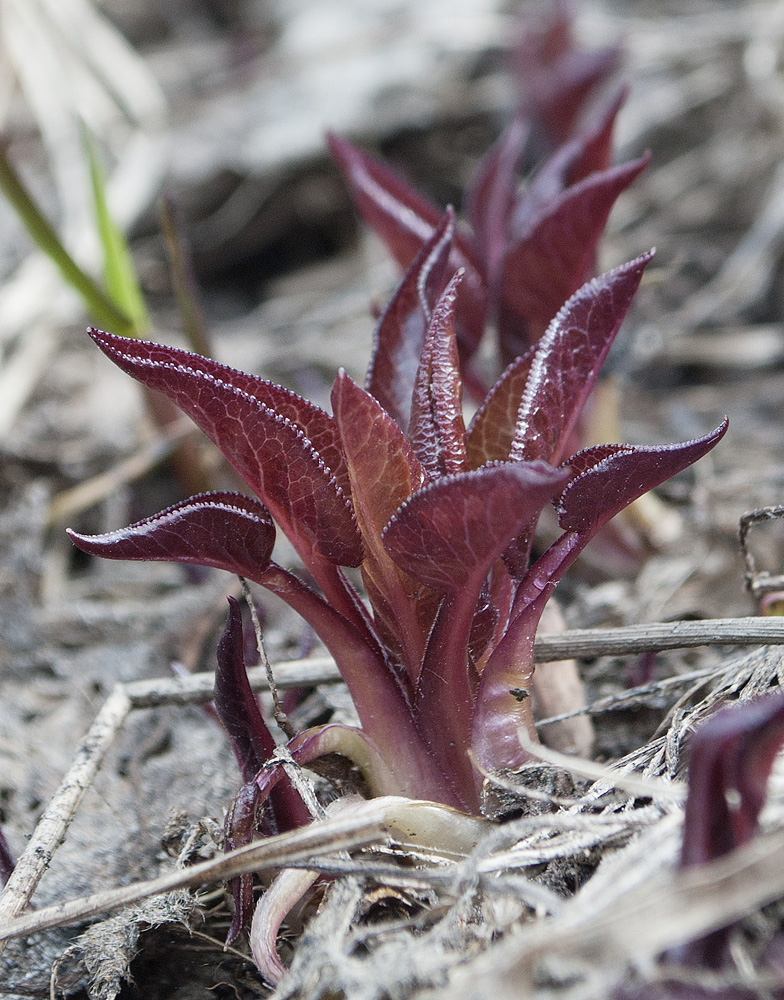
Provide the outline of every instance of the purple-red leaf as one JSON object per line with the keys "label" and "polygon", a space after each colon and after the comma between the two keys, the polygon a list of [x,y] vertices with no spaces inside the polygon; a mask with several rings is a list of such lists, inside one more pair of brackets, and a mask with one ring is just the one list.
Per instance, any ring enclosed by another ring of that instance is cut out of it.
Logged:
{"label": "purple-red leaf", "polygon": [[533,522],[568,473],[537,463],[500,463],[458,476],[442,479],[420,491],[395,515],[384,536],[385,546],[396,561],[414,577],[434,588],[447,592],[431,632],[420,673],[415,704],[419,726],[442,767],[452,773],[466,804],[474,793],[474,776],[467,754],[470,738],[475,682],[468,656],[476,607],[489,572],[509,543]]}
{"label": "purple-red leaf", "polygon": [[784,694],[780,692],[722,709],[697,728],[689,746],[689,787],[685,813],[681,864],[686,867],[708,863],[749,842],[757,827],[759,815],[765,802],[767,784],[775,758],[784,741]]}
{"label": "purple-red leaf", "polygon": [[198,495],[123,529],[99,535],[87,536],[69,530],[69,535],[77,547],[90,554],[112,559],[169,561],[215,567],[257,580],[269,563],[275,539],[275,528],[265,507],[259,502],[235,493],[210,493]]}
{"label": "purple-red leaf", "polygon": [[577,138],[578,153],[567,171],[567,184],[575,184],[594,173],[608,169],[612,164],[613,131],[617,115],[627,99],[629,91],[628,85],[622,85],[609,101],[595,124],[580,134]]}
{"label": "purple-red leaf", "polygon": [[438,590],[452,592],[464,587],[476,586],[478,590],[496,560],[516,534],[537,516],[568,476],[566,470],[556,470],[542,462],[528,463],[500,463],[486,466],[475,471],[437,481],[414,495],[394,516],[384,534],[384,546],[400,567],[415,578]]}
{"label": "purple-red leaf", "polygon": [[214,704],[219,718],[230,739],[244,782],[250,782],[275,750],[275,742],[261,714],[256,696],[252,692],[247,675],[244,657],[244,644],[241,609],[237,601],[230,597],[227,624],[218,644]]}
{"label": "purple-red leaf", "polygon": [[[245,666],[242,618],[239,603],[230,596],[228,621],[218,645],[214,704],[219,718],[230,739],[244,782],[226,817],[226,851],[251,842],[259,824],[267,833],[281,833],[308,823],[309,814],[298,794],[287,780],[275,788],[268,801],[262,804],[253,779],[274,752],[275,742],[261,714],[258,702],[250,687]],[[236,909],[227,940],[235,938],[250,915],[252,904],[252,875],[247,875],[231,880]]]}
{"label": "purple-red leaf", "polygon": [[336,380],[332,395],[333,411],[340,430],[350,478],[355,512],[363,539],[365,556],[362,566],[363,575],[374,609],[377,621],[388,638],[399,648],[410,677],[415,677],[437,604],[436,596],[425,593],[392,561],[381,542],[381,533],[397,509],[424,484],[424,472],[401,429],[375,398],[355,385],[342,371]]}
{"label": "purple-red leaf", "polygon": [[561,306],[588,278],[592,269],[597,245],[615,201],[647,165],[649,157],[644,156],[638,160],[594,174],[567,189],[532,219],[510,248],[504,260],[500,296],[499,324],[501,339],[507,353],[518,354],[541,337]]}
{"label": "purple-red leaf", "polygon": [[[728,424],[726,418],[719,427],[702,437],[676,444],[645,447],[639,446],[622,446],[608,454],[607,446],[586,450],[575,456],[576,467],[581,468],[588,467],[569,482],[557,502],[560,527],[566,531],[592,535],[610,519],[639,497],[691,465],[713,448],[726,432]],[[593,455],[598,461],[589,465]]]}
{"label": "purple-red leaf", "polygon": [[355,147],[336,133],[327,132],[327,140],[330,151],[349,185],[357,208],[365,221],[385,242],[400,265],[407,268],[418,254],[422,244],[431,237],[442,216],[441,210],[413,188],[396,172],[378,160]]}
{"label": "purple-red leaf", "polygon": [[621,50],[616,46],[593,50],[581,50],[574,44],[572,28],[573,18],[572,5],[564,0],[559,0],[553,15],[545,24],[543,30],[525,33],[514,50],[514,67],[526,108],[553,148],[569,137],[594,91],[616,71],[620,63]]}
{"label": "purple-red leaf", "polygon": [[492,290],[496,283],[499,266],[505,250],[510,216],[514,203],[517,181],[517,172],[530,130],[530,124],[520,116],[516,116],[504,131],[499,139],[482,160],[465,196],[466,213],[474,231],[477,247],[483,257],[488,284]]}
{"label": "purple-red leaf", "polygon": [[521,724],[530,724],[531,717],[525,698],[518,702],[519,692],[526,692],[533,669],[533,644],[540,617],[547,600],[567,569],[598,530],[613,516],[644,493],[699,459],[719,441],[728,428],[726,419],[719,428],[705,436],[685,443],[654,448],[635,448],[631,446],[602,446],[579,453],[573,460],[578,473],[563,490],[558,502],[561,526],[565,532],[532,566],[518,588],[509,625],[487,661],[481,679],[474,715],[472,743],[478,759],[486,767],[516,767],[524,762],[526,755],[517,738],[517,730]]}
{"label": "purple-red leaf", "polygon": [[488,648],[499,620],[499,611],[490,599],[490,587],[486,584],[483,588],[476,606],[473,617],[468,648],[471,659],[474,663],[478,663]]}
{"label": "purple-red leaf", "polygon": [[466,435],[467,456],[470,468],[476,469],[488,462],[509,460],[518,413],[530,372],[536,348],[531,349],[511,363],[490,391],[473,418]]}
{"label": "purple-red leaf", "polygon": [[332,403],[345,454],[356,515],[367,547],[377,554],[384,549],[377,540],[396,509],[425,483],[425,474],[407,439],[398,425],[371,394],[358,387],[342,370],[338,375],[332,393]]}
{"label": "purple-red leaf", "polygon": [[413,449],[426,472],[434,478],[456,474],[468,468],[465,428],[462,413],[462,384],[455,335],[455,303],[463,272],[458,272],[451,280],[435,308],[427,333],[415,382],[411,414],[410,437]]}
{"label": "purple-red leaf", "polygon": [[[343,565],[358,565],[362,557],[361,543],[348,496],[341,489],[336,474],[345,482],[345,471],[331,469],[303,428],[308,428],[334,463],[340,467],[336,430],[329,417],[285,390],[190,353],[155,344],[122,338],[94,330],[90,334],[111,361],[146,385],[163,392],[199,425],[266,505],[307,564],[315,556]],[[276,407],[289,408],[291,417],[279,412]]]}
{"label": "purple-red leaf", "polygon": [[[382,239],[401,267],[407,269],[415,259],[423,243],[433,235],[443,217],[443,212],[413,189],[394,171],[333,133],[328,133],[329,147],[349,186],[357,209],[365,221]],[[462,353],[469,358],[483,335],[487,299],[486,279],[483,268],[469,240],[457,230],[449,259],[450,269],[463,268],[467,273],[458,313],[458,333]]]}
{"label": "purple-red leaf", "polygon": [[[244,846],[252,841],[259,827],[258,815],[261,796],[255,781],[244,784],[230,806],[224,821],[224,850],[227,852]],[[233,878],[230,883],[234,906],[234,911],[226,939],[226,944],[231,944],[250,920],[253,912],[253,874],[247,873]]]}
{"label": "purple-red leaf", "polygon": [[[775,758],[784,742],[784,693],[779,692],[719,711],[698,728],[690,742],[689,785],[685,813],[681,862],[684,867],[706,864],[749,842],[756,831],[759,815],[765,803],[767,784]],[[717,968],[724,962],[729,929],[721,929],[689,944],[676,957],[686,963]]]}
{"label": "purple-red leaf", "polygon": [[480,682],[471,725],[471,746],[479,764],[486,769],[516,768],[524,764],[528,756],[521,744],[518,733],[522,729],[532,739],[536,740],[531,702],[530,685],[534,670],[534,640],[547,596],[542,594],[539,601],[531,604],[515,620],[513,629],[507,631],[496,645],[485,666]]}
{"label": "purple-red leaf", "polygon": [[564,450],[615,337],[628,310],[645,269],[653,254],[649,252],[583,286],[560,310],[537,345],[530,367],[530,374],[519,407],[510,455],[513,460],[541,459],[556,464],[562,460]]}
{"label": "purple-red leaf", "polygon": [[427,329],[437,302],[444,289],[448,275],[447,267],[454,231],[454,213],[450,208],[433,234],[423,245],[407,272],[377,326],[374,339],[374,348],[365,387],[398,423],[404,431],[408,429],[414,385]]}

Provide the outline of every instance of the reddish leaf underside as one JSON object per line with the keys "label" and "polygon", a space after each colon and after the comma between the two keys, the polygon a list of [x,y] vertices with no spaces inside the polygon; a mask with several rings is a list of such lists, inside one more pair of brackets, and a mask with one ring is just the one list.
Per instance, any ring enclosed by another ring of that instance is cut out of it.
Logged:
{"label": "reddish leaf underside", "polygon": [[[415,259],[423,243],[432,236],[443,216],[442,211],[418,193],[394,171],[333,133],[327,133],[329,147],[349,186],[357,209],[365,221],[382,239],[401,267],[407,269]],[[452,271],[463,268],[466,276],[458,314],[458,329],[462,352],[468,357],[474,352],[484,331],[487,294],[485,273],[469,239],[456,230],[449,261]]]}
{"label": "reddish leaf underside", "polygon": [[433,234],[423,245],[404,277],[378,324],[374,336],[374,348],[365,387],[397,422],[404,431],[408,429],[414,385],[427,330],[433,311],[448,279],[448,262],[454,231],[454,214],[450,208]]}
{"label": "reddish leaf underside", "polygon": [[653,255],[652,251],[584,285],[562,306],[536,347],[530,366],[530,373],[521,399],[514,430],[514,437],[509,454],[513,460],[541,459],[557,465],[562,459],[565,449],[610,348],[631,304],[645,269]]}
{"label": "reddish leaf underside", "polygon": [[251,376],[214,363],[195,355],[160,345],[121,338],[92,329],[91,336],[111,360],[142,383],[169,396],[202,429],[267,506],[277,522],[307,562],[319,557],[341,565],[358,566],[362,557],[361,541],[349,500],[330,469],[303,430],[292,420],[272,408],[285,403],[312,420],[330,455],[335,452],[335,433],[328,430],[330,418],[321,419],[314,414],[315,408],[299,406],[288,392],[282,399],[276,391],[264,402],[251,393],[255,390],[262,391]]}
{"label": "reddish leaf underside", "polygon": [[211,493],[198,495],[123,529],[99,535],[85,536],[69,529],[68,533],[78,548],[93,555],[111,559],[169,561],[215,567],[257,580],[269,563],[275,539],[275,528],[266,508],[259,502],[235,493]]}
{"label": "reddish leaf underside", "polygon": [[488,462],[509,460],[519,410],[529,376],[536,348],[532,348],[510,364],[490,391],[475,414],[467,431],[466,438],[467,455],[470,468],[476,469]]}
{"label": "reddish leaf underside", "polygon": [[394,516],[384,534],[384,546],[400,567],[416,579],[440,591],[454,592],[463,587],[479,586],[511,539],[542,510],[568,475],[565,470],[555,470],[542,462],[524,463],[512,462],[489,465],[472,472],[439,480],[415,494]]}
{"label": "reddish leaf underside", "polygon": [[397,509],[424,484],[424,473],[403,432],[375,398],[355,385],[342,371],[336,381],[332,395],[333,410],[340,429],[350,477],[354,508],[364,543],[363,578],[373,605],[375,617],[392,649],[398,650],[410,678],[415,678],[438,599],[413,582],[391,559],[381,543],[382,532]]}
{"label": "reddish leaf underside", "polygon": [[564,302],[587,280],[593,267],[596,245],[603,232],[615,201],[647,165],[649,156],[594,174],[563,192],[518,240],[509,250],[504,260],[499,318],[500,336],[506,350],[522,354],[521,344],[528,346],[539,339]]}

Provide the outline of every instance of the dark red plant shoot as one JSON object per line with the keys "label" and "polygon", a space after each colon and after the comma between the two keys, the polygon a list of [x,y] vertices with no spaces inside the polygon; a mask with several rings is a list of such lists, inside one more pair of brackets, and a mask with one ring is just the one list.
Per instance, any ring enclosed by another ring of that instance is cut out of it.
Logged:
{"label": "dark red plant shoot", "polygon": [[[585,285],[563,306],[533,351],[511,363],[466,429],[454,325],[464,273],[449,274],[454,225],[448,212],[411,267],[378,325],[366,390],[339,372],[332,393],[332,416],[286,389],[181,350],[90,331],[97,345],[123,370],[168,396],[206,432],[259,499],[224,493],[200,495],[123,530],[93,537],[70,533],[77,546],[89,553],[117,559],[170,560],[218,567],[245,576],[280,596],[305,618],[337,661],[357,708],[361,730],[332,725],[297,736],[289,749],[302,764],[330,752],[342,752],[359,766],[370,791],[430,799],[473,812],[480,809],[482,780],[470,756],[484,769],[516,768],[527,760],[517,735],[521,726],[535,739],[530,699],[521,696],[532,682],[534,636],[543,607],[561,577],[597,531],[628,504],[707,453],[725,432],[726,422],[705,437],[669,446],[604,445],[565,455],[566,443],[650,259],[650,253]],[[241,688],[241,667],[236,663],[218,699],[248,778],[271,745]],[[531,566],[532,537],[541,511],[553,502],[563,533]],[[271,559],[276,527],[286,533],[316,586],[312,587]],[[342,567],[360,567],[368,606],[347,579]],[[273,769],[259,780],[265,794],[280,775]]]}
{"label": "dark red plant shoot", "polygon": [[[507,364],[537,342],[562,304],[595,273],[597,246],[616,200],[649,163],[649,154],[624,164],[612,166],[612,135],[616,117],[627,95],[623,86],[591,120],[588,113],[621,59],[618,48],[587,51],[573,45],[571,4],[558,2],[541,32],[525,32],[513,53],[513,72],[522,92],[517,112],[494,146],[484,156],[463,196],[467,224],[456,231],[449,259],[450,270],[464,269],[464,278],[456,313],[457,338],[462,362],[469,362],[489,325],[497,326],[501,362]],[[424,241],[434,233],[443,212],[386,165],[335,134],[328,135],[330,149],[345,178],[358,211],[404,269],[410,266]],[[521,174],[535,157],[537,169],[528,183],[521,186]]]}
{"label": "dark red plant shoot", "polygon": [[[340,754],[356,766],[370,795],[426,799],[476,815],[482,808],[483,774],[526,764],[520,732],[536,740],[530,694],[535,630],[553,589],[590,540],[623,508],[706,454],[726,432],[726,421],[705,437],[656,448],[611,443],[571,453],[579,418],[653,253],[592,280],[598,241],[614,201],[648,161],[610,167],[611,133],[621,94],[593,126],[558,148],[522,194],[517,193],[517,170],[531,127],[550,144],[572,133],[561,99],[571,86],[582,102],[618,60],[610,53],[587,63],[570,48],[565,4],[540,46],[542,86],[485,160],[467,199],[472,232],[457,232],[452,211],[440,212],[380,165],[335,136],[330,140],[362,211],[407,270],[375,331],[373,354],[364,389],[340,371],[333,387],[331,415],[287,389],[188,352],[91,330],[92,338],[110,359],[149,388],[163,392],[200,426],[248,485],[254,497],[225,493],[201,494],[120,531],[98,536],[70,535],[88,553],[116,559],[168,560],[221,568],[254,581],[281,597],[307,621],[334,658],[353,698],[361,726],[327,724],[298,734],[286,747],[296,763],[306,766],[329,754]],[[227,846],[239,846],[263,832],[288,829],[306,822],[304,808],[272,753],[274,744],[246,678],[239,607],[233,603],[218,655],[215,706],[228,732],[245,782],[227,817]],[[462,401],[467,369],[489,319],[498,324],[506,367],[466,427]],[[267,891],[267,930],[251,934],[260,967],[271,980],[281,973],[272,942],[279,906]],[[553,504],[561,533],[541,555],[531,557],[539,515]],[[309,583],[271,558],[278,529],[289,539],[308,574]],[[234,883],[236,910],[230,938],[247,922],[253,902],[250,878]],[[362,593],[348,580],[346,567],[360,568]],[[296,890],[281,888],[281,907]]]}
{"label": "dark red plant shoot", "polygon": [[[767,785],[775,759],[784,742],[784,694],[776,692],[754,700],[722,709],[697,729],[689,746],[689,788],[685,814],[681,863],[683,867],[701,866],[719,858],[749,842],[757,829],[758,819],[766,800]],[[730,928],[723,928],[692,942],[671,957],[689,965],[718,969],[726,962]]]}

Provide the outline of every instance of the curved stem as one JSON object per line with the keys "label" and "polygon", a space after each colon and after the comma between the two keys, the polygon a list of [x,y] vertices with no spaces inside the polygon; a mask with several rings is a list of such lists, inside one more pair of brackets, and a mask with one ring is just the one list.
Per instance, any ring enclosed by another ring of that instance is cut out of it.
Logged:
{"label": "curved stem", "polygon": [[[358,769],[368,789],[374,796],[395,794],[427,799],[458,807],[459,803],[449,781],[438,771],[424,744],[420,742],[418,747],[400,743],[396,754],[384,754],[374,740],[363,730],[336,723],[307,730],[290,742],[287,748],[296,764],[304,766],[328,754],[337,754],[351,761]],[[275,763],[263,769],[255,778],[264,799],[285,774],[281,764]]]}
{"label": "curved stem", "polygon": [[381,648],[372,619],[355,590],[339,566],[324,559],[313,560],[312,554],[298,551],[300,556],[329,603],[337,611],[359,632],[364,636],[366,642],[380,651]]}
{"label": "curved stem", "polygon": [[518,735],[519,728],[524,727],[533,742],[538,742],[532,714],[530,685],[534,670],[534,640],[540,616],[549,596],[549,591],[542,594],[515,618],[507,632],[490,657],[483,671],[472,724],[471,743],[479,764],[488,771],[502,768],[515,769],[531,758],[521,745]]}
{"label": "curved stem", "polygon": [[294,575],[271,563],[255,580],[277,594],[310,623],[336,661],[354,702],[364,732],[394,770],[399,788],[412,795],[431,798],[459,805],[446,780],[440,773],[415,723],[407,697],[388,663],[366,641],[348,621]]}
{"label": "curved stem", "polygon": [[475,811],[478,807],[473,770],[468,756],[473,700],[469,676],[468,645],[475,602],[473,592],[467,587],[445,597],[440,606],[427,644],[414,702],[415,719],[424,738],[438,760],[442,770],[451,778],[462,807]]}

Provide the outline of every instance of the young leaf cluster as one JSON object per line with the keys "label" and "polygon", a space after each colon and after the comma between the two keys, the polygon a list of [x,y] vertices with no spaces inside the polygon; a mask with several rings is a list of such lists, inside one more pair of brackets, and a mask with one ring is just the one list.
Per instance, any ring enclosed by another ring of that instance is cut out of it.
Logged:
{"label": "young leaf cluster", "polygon": [[[455,234],[449,262],[451,269],[463,268],[464,278],[456,315],[457,338],[463,363],[470,361],[489,326],[496,327],[501,361],[506,365],[537,342],[562,304],[595,273],[597,245],[617,198],[648,165],[649,153],[621,165],[612,165],[612,135],[616,118],[627,94],[623,86],[586,125],[584,121],[619,62],[618,48],[584,51],[573,41],[571,5],[559,1],[540,32],[525,32],[513,52],[514,72],[522,93],[515,116],[480,163],[463,196],[466,220]],[[357,148],[335,133],[327,136],[332,154],[343,174],[357,210],[404,269],[410,266],[422,244],[435,230],[443,212],[384,163]],[[537,169],[529,183],[521,186],[521,175],[534,160]]]}
{"label": "young leaf cluster", "polygon": [[[561,309],[533,351],[511,363],[466,427],[455,328],[463,272],[449,273],[454,227],[449,213],[425,243],[379,323],[366,389],[340,371],[332,392],[332,415],[282,387],[181,350],[91,330],[94,341],[120,368],[169,397],[203,429],[249,486],[255,498],[226,493],[201,494],[126,529],[99,536],[70,535],[88,553],[122,559],[161,559],[215,566],[240,574],[281,596],[308,621],[337,661],[356,705],[362,729],[346,736],[372,790],[432,799],[475,812],[480,806],[481,779],[471,757],[483,768],[515,768],[526,760],[516,733],[522,725],[534,736],[528,687],[533,670],[533,641],[539,617],[555,585],[595,533],[630,502],[697,460],[723,435],[726,423],[702,438],[672,446],[605,445],[568,455],[569,436],[651,257],[650,253],[585,285]],[[540,513],[553,503],[562,533],[544,553],[531,563],[533,534]],[[315,584],[311,586],[271,558],[277,528],[286,534]],[[325,753],[320,733],[309,733],[292,747],[303,761]],[[342,570],[360,567],[367,605]],[[267,750],[244,754],[257,766]],[[331,726],[332,752],[342,737]]]}
{"label": "young leaf cluster", "polygon": [[[335,136],[330,141],[361,210],[407,271],[375,329],[373,353],[364,388],[340,370],[333,386],[330,413],[279,385],[183,350],[91,330],[95,343],[121,369],[165,396],[195,421],[244,480],[252,494],[202,493],[127,528],[95,537],[70,532],[75,544],[88,553],[115,559],[166,560],[217,567],[242,576],[278,595],[308,622],[337,662],[356,707],[360,727],[330,724],[302,732],[287,744],[292,760],[305,765],[337,752],[355,764],[371,794],[425,798],[472,813],[481,811],[483,773],[525,764],[519,731],[535,739],[530,693],[535,633],[548,597],[590,540],[615,514],[707,453],[725,433],[726,421],[702,438],[667,446],[602,445],[572,452],[578,420],[653,253],[591,280],[599,237],[616,197],[645,166],[645,158],[620,167],[610,167],[611,130],[622,97],[616,98],[593,127],[560,145],[521,193],[516,171],[530,137],[560,142],[571,134],[575,109],[617,61],[612,49],[587,60],[572,50],[564,15],[538,45],[517,50],[532,80],[534,99],[518,116],[481,166],[467,199],[470,230],[457,229],[452,211],[441,212],[380,164]],[[241,615],[235,603],[217,656],[216,707],[231,739],[245,783],[227,817],[227,844],[238,847],[262,830],[290,828],[308,817],[278,762],[268,766],[274,745],[245,676]],[[505,368],[468,424],[463,411],[464,380],[476,394],[480,383],[468,365],[489,322],[497,324]],[[551,545],[535,557],[533,543],[539,517],[553,506],[559,530]],[[299,575],[272,558],[277,530],[287,536],[308,576]],[[247,878],[236,884],[236,933],[251,911],[251,883]],[[346,568],[359,569],[361,590],[351,582]]]}

